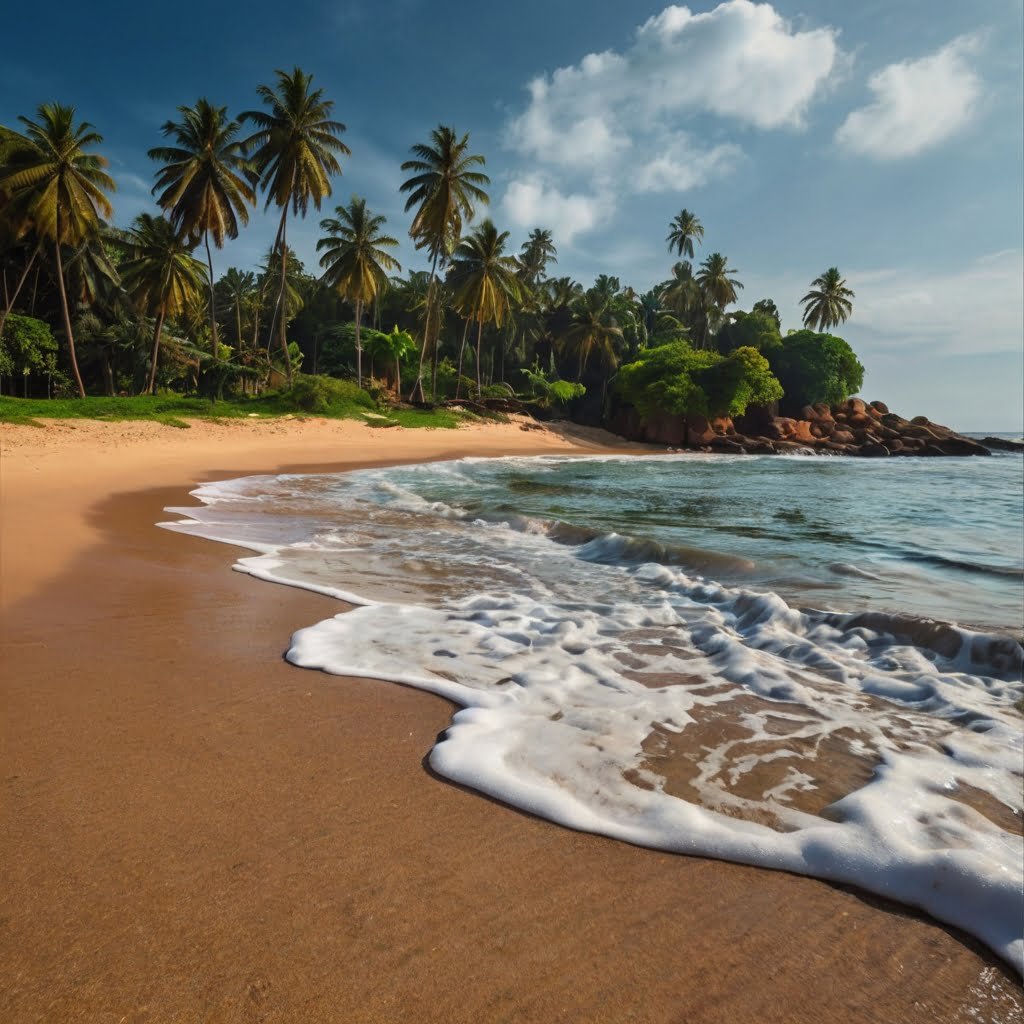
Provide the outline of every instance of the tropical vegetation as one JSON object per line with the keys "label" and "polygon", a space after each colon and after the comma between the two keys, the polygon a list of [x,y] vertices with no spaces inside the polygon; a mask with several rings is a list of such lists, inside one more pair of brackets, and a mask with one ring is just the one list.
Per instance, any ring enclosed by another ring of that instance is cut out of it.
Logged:
{"label": "tropical vegetation", "polygon": [[[235,113],[203,96],[163,124],[164,143],[152,147],[154,208],[116,227],[102,136],[70,107],[50,103],[0,131],[0,394],[61,402],[88,392],[150,409],[139,396],[177,411],[249,409],[259,415],[282,411],[400,417],[413,407],[474,409],[479,412],[516,400],[547,416],[558,412],[591,423],[607,422],[625,405],[645,416],[737,415],[749,406],[840,401],[860,388],[864,370],[847,343],[830,332],[852,315],[854,294],[835,266],[815,277],[802,300],[804,330],[784,331],[777,303],[766,296],[741,310],[742,274],[719,250],[702,255],[706,228],[695,212],[683,208],[670,220],[665,243],[675,261],[656,285],[642,292],[605,273],[589,284],[556,274],[559,244],[551,229],[539,224],[520,240],[486,215],[491,181],[468,133],[438,124],[401,165],[408,235],[427,266],[403,270],[397,258],[399,229],[373,208],[388,208],[388,196],[353,196],[320,220],[316,268],[309,268],[289,240],[289,224],[331,198],[350,152],[332,102],[305,71],[296,67],[255,88],[259,108]],[[277,214],[277,235],[255,265],[214,269],[214,253],[245,230],[259,195]]]}

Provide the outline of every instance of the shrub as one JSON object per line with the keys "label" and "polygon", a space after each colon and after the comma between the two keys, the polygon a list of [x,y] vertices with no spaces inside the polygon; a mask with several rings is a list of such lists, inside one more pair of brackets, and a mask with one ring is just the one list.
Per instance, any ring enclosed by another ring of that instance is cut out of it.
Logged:
{"label": "shrub", "polygon": [[782,340],[776,319],[768,313],[756,310],[749,313],[739,311],[732,314],[728,323],[723,326],[715,336],[715,343],[720,352],[727,355],[739,348],[748,347],[764,353],[778,346]]}
{"label": "shrub", "polygon": [[342,414],[355,408],[373,409],[377,407],[370,395],[353,382],[319,375],[297,375],[291,388],[282,394],[282,398],[302,411],[321,415]]}
{"label": "shrub", "polygon": [[801,329],[784,337],[780,345],[766,353],[772,370],[784,389],[786,407],[793,410],[817,403],[836,404],[857,393],[862,386],[864,370],[850,346],[842,338]]}

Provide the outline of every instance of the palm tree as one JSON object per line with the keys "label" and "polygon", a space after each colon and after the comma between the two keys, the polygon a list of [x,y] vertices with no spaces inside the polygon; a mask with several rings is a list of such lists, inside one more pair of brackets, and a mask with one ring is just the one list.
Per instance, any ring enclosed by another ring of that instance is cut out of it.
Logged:
{"label": "palm tree", "polygon": [[255,274],[249,270],[244,272],[234,267],[230,267],[224,274],[217,283],[217,287],[234,308],[236,324],[236,342],[240,351],[244,346],[242,327],[242,313],[243,307],[251,307],[257,294],[257,287]]}
{"label": "palm tree", "polygon": [[592,288],[585,293],[574,306],[568,328],[562,340],[562,347],[578,356],[577,383],[580,379],[591,354],[596,351],[601,355],[607,366],[614,367],[616,362],[615,341],[623,341],[623,332],[614,322],[610,314],[608,298],[601,290]]}
{"label": "palm tree", "polygon": [[61,251],[63,245],[77,246],[98,229],[101,217],[110,218],[114,212],[105,192],[116,190],[116,185],[104,169],[107,165],[106,158],[85,151],[103,141],[88,122],[75,123],[75,108],[58,104],[43,104],[37,110],[37,120],[18,117],[25,128],[23,135],[9,131],[5,135],[0,173],[0,193],[7,195],[13,208],[30,221],[38,238],[53,243],[61,303],[73,374],[81,397],[85,393],[78,367],[65,283]]}
{"label": "palm tree", "polygon": [[522,273],[525,279],[531,287],[535,288],[545,273],[548,263],[557,263],[557,249],[553,241],[551,230],[536,228],[530,234],[527,241],[522,245],[519,260]]}
{"label": "palm tree", "polygon": [[694,214],[684,208],[673,220],[670,224],[670,231],[666,239],[670,253],[674,248],[678,255],[694,259],[694,249],[693,242],[702,240],[704,233],[704,229],[699,220]]}
{"label": "palm tree", "polygon": [[711,254],[701,265],[696,281],[700,288],[703,299],[703,346],[707,346],[707,337],[710,324],[729,305],[737,301],[737,290],[744,288],[740,282],[728,276],[737,273],[736,269],[728,268],[728,258],[717,252]]}
{"label": "palm tree", "polygon": [[384,248],[394,248],[399,244],[397,239],[379,232],[386,221],[385,216],[369,214],[364,198],[353,195],[347,207],[336,206],[337,217],[322,220],[320,227],[328,235],[317,242],[317,250],[325,250],[319,264],[326,269],[322,279],[355,305],[355,329],[358,386],[362,387],[362,350],[360,334],[362,313],[365,304],[374,302],[389,286],[388,271],[401,271],[400,263]]}
{"label": "palm tree", "polygon": [[167,317],[175,318],[184,312],[190,300],[201,294],[207,272],[201,261],[192,254],[195,244],[177,233],[165,218],[143,213],[136,218],[131,227],[114,243],[126,256],[120,266],[121,282],[144,312],[155,317],[151,364],[146,393],[155,393],[156,377],[162,330]]}
{"label": "palm tree", "polygon": [[[490,219],[486,219],[472,234],[461,242],[452,256],[451,282],[453,290],[453,305],[467,318],[477,320],[476,367],[478,396],[482,389],[481,370],[481,343],[483,324],[492,321],[499,329],[511,311],[512,305],[521,295],[521,286],[516,274],[518,262],[514,256],[505,254],[505,245],[510,232],[499,233]],[[461,378],[462,354],[460,350],[458,374]]]}
{"label": "palm tree", "polygon": [[227,117],[227,107],[218,107],[201,97],[193,107],[179,106],[180,122],[168,120],[162,127],[162,134],[174,142],[173,146],[156,147],[149,151],[150,158],[162,162],[153,191],[160,206],[165,212],[175,233],[197,243],[200,238],[204,240],[207,254],[212,358],[218,360],[218,345],[213,270],[210,235],[218,249],[239,234],[239,224],[248,224],[248,204],[255,204],[255,175],[239,140],[240,122]]}
{"label": "palm tree", "polygon": [[810,329],[819,331],[826,330],[846,321],[852,312],[852,301],[856,294],[847,287],[845,281],[836,267],[831,267],[812,282],[811,289],[800,301],[805,307],[803,322]]}
{"label": "palm tree", "polygon": [[267,197],[266,206],[274,204],[282,211],[275,245],[282,253],[278,304],[280,308],[279,335],[289,382],[292,376],[288,347],[284,300],[287,272],[287,218],[289,205],[296,216],[305,216],[311,200],[318,211],[323,199],[331,195],[330,176],[342,174],[338,155],[350,156],[350,150],[338,137],[346,131],[345,124],[329,119],[335,103],[324,98],[322,89],[312,90],[312,77],[297,67],[290,74],[278,69],[276,87],[260,85],[256,91],[270,111],[246,111],[241,116],[241,121],[251,121],[258,129],[245,141]]}
{"label": "palm tree", "polygon": [[[490,184],[488,175],[473,169],[485,165],[485,157],[468,152],[469,134],[459,137],[453,128],[441,125],[431,133],[430,144],[418,144],[411,147],[414,158],[403,163],[402,170],[415,172],[400,186],[400,191],[409,194],[405,207],[406,212],[417,206],[409,233],[417,249],[426,248],[431,258],[429,296],[436,307],[435,283],[438,264],[447,261],[462,233],[463,220],[472,220],[476,202],[489,204],[489,197],[482,187]],[[423,361],[430,339],[431,316],[428,315],[420,356],[418,374],[410,398],[423,397]]]}

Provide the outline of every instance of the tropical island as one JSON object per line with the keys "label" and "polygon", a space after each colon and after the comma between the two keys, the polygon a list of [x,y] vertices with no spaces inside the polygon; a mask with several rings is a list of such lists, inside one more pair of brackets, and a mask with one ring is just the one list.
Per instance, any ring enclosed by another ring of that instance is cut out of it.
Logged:
{"label": "tropical island", "polygon": [[[803,325],[784,332],[775,301],[761,297],[746,310],[736,308],[743,285],[724,254],[712,251],[695,266],[706,229],[687,208],[672,218],[666,242],[677,260],[667,279],[642,293],[604,273],[589,286],[554,273],[558,249],[550,230],[537,226],[519,248],[489,219],[476,220],[489,200],[484,156],[473,151],[469,136],[441,124],[402,166],[410,236],[431,267],[402,273],[385,220],[357,195],[320,220],[319,268],[308,270],[287,243],[289,220],[321,211],[350,152],[330,101],[298,67],[256,90],[263,107],[237,113],[202,98],[162,126],[167,144],[153,147],[156,208],[123,229],[112,227],[114,182],[106,170],[101,135],[70,106],[45,104],[15,127],[0,125],[0,261],[3,277],[0,342],[0,415],[8,419],[69,415],[164,418],[303,413],[381,418],[393,424],[451,426],[467,416],[492,416],[514,408],[546,419],[555,414],[639,440],[715,451],[768,453],[800,448],[832,454],[986,454],[986,448],[920,416],[909,422],[878,402],[846,401],[862,387],[863,367],[847,342],[831,332],[851,316],[855,295],[835,266],[816,276],[803,299]],[[260,201],[281,212],[276,238],[260,266],[214,273],[213,252],[244,230],[251,209]],[[91,395],[128,401],[67,403]]]}

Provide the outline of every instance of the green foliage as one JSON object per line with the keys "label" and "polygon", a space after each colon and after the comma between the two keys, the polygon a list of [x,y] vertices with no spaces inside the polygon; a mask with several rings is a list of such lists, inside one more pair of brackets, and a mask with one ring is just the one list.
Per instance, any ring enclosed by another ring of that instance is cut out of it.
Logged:
{"label": "green foliage", "polygon": [[843,339],[827,334],[820,334],[810,330],[802,330],[788,334],[777,348],[771,349],[767,354],[772,371],[783,386],[787,406],[793,409],[820,402],[835,404],[858,392],[862,386],[864,369],[851,348]]}
{"label": "green foliage", "polygon": [[765,312],[758,311],[746,312],[738,311],[730,315],[730,320],[719,331],[715,338],[716,346],[721,353],[727,355],[737,349],[747,347],[764,352],[781,344],[781,337],[778,325],[774,317]]}
{"label": "green foliage", "polygon": [[[355,322],[336,324],[324,336],[318,358],[318,369],[324,374],[337,377],[355,374],[356,364]],[[365,354],[371,355],[377,362],[376,367],[378,371],[382,368],[380,361],[381,355],[393,361],[388,335],[364,326],[361,330],[361,343]]]}
{"label": "green foliage", "polygon": [[57,344],[48,325],[42,321],[26,316],[10,314],[5,322],[3,334],[0,338],[0,375],[28,375],[32,373],[52,373],[56,368]]}
{"label": "green foliage", "polygon": [[357,409],[373,410],[375,406],[373,399],[354,383],[329,377],[297,374],[291,388],[281,394],[282,401],[291,403],[299,410],[318,415],[330,415],[337,416],[350,414]]}
{"label": "green foliage", "polygon": [[585,386],[580,383],[554,379],[542,371],[535,365],[532,370],[526,369],[521,370],[529,390],[529,396],[539,406],[547,408],[556,403],[563,404],[583,396],[586,392]]}
{"label": "green foliage", "polygon": [[766,404],[781,397],[783,389],[770,371],[768,361],[752,347],[741,347],[727,357],[711,351],[693,349],[685,342],[677,341],[646,351],[641,359],[622,368],[616,382],[620,394],[644,416],[669,415],[691,416],[741,415],[750,404]]}

